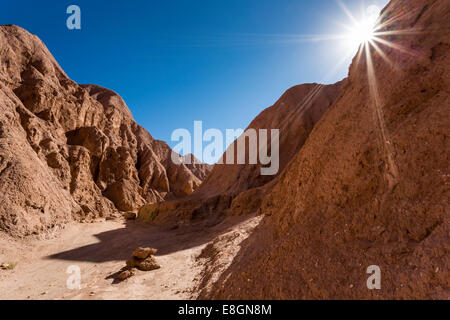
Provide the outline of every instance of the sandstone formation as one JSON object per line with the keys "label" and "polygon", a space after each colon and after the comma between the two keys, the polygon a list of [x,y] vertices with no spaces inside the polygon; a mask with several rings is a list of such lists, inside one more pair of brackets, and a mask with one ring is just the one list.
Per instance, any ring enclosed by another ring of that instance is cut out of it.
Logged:
{"label": "sandstone formation", "polygon": [[[259,114],[251,123],[246,130],[253,129],[276,129],[280,129],[279,151],[280,159],[278,175],[260,175],[261,164],[248,164],[248,141],[246,147],[247,164],[237,164],[237,140],[230,146],[197,191],[185,199],[149,204],[142,207],[139,214],[143,220],[161,224],[181,225],[195,219],[208,217],[226,212],[230,214],[238,214],[254,212],[259,206],[265,189],[274,178],[278,176],[296,153],[300,150],[317,122],[337,98],[345,80],[332,85],[308,84],[299,85],[287,90],[276,103]],[[234,160],[234,164],[225,163],[229,152]],[[258,141],[258,150],[262,143]],[[197,172],[188,165],[192,172]]]}
{"label": "sandstone formation", "polygon": [[[280,129],[279,149],[280,159],[279,174],[291,159],[301,148],[318,121],[339,95],[340,89],[345,81],[341,81],[333,85],[309,84],[298,85],[286,91],[274,105],[261,112],[250,124],[247,129]],[[207,197],[226,194],[234,196],[249,189],[260,187],[273,179],[278,175],[260,175],[261,164],[252,165],[248,164],[237,164],[237,140],[227,150],[222,157],[221,164],[216,164],[208,177],[195,194],[196,196]],[[234,164],[226,164],[227,157],[235,158]],[[247,163],[248,163],[248,143],[246,147]],[[258,140],[258,150],[261,142]]]}
{"label": "sandstone formation", "polygon": [[[348,78],[333,85],[306,84],[291,88],[271,107],[263,111],[246,129],[280,129],[280,170],[275,176],[260,176],[261,165],[219,164],[213,167],[198,162],[193,155],[186,155],[182,165],[172,164],[170,147],[155,139],[134,121],[124,101],[113,91],[94,85],[78,85],[67,77],[40,40],[18,27],[0,25],[0,229],[14,236],[26,236],[74,219],[83,220],[121,215],[128,219],[139,219],[174,228],[193,222],[217,223],[226,218],[226,230],[208,243],[197,259],[202,270],[195,283],[202,299],[448,299],[450,295],[450,162],[449,158],[450,110],[450,2],[441,0],[393,0],[381,13],[382,37],[387,43],[361,49],[350,67]],[[122,281],[139,271],[150,271],[161,267],[154,258],[157,249],[137,248],[115,279]],[[381,290],[367,288],[367,268],[374,265],[381,269]],[[203,225],[194,225],[194,230],[202,230]],[[198,245],[196,238],[188,245]]]}
{"label": "sandstone formation", "polygon": [[42,42],[35,36],[16,26],[0,26],[0,195],[0,229],[12,235],[21,236],[39,232],[74,219],[91,219],[97,217],[107,217],[122,211],[135,211],[143,204],[186,196],[197,188],[210,169],[208,165],[196,164],[192,167],[173,164],[171,160],[171,150],[166,143],[156,140],[144,129],[136,123],[124,101],[113,91],[94,85],[80,85],[69,79]]}
{"label": "sandstone formation", "polygon": [[[377,44],[384,54],[379,54],[373,46],[368,56],[364,51],[352,61],[347,82],[343,85],[340,95],[320,120],[279,177],[263,193],[262,205],[254,207],[266,216],[253,233],[240,245],[241,249],[231,264],[215,283],[203,286],[202,298],[239,299],[407,299],[415,298],[448,299],[450,292],[449,254],[450,232],[450,163],[449,159],[450,141],[450,2],[429,0],[394,0],[383,10],[381,21],[387,34],[382,37],[394,45]],[[366,285],[367,267],[377,265],[381,270],[381,290],[369,290]],[[220,169],[216,168],[203,185],[210,184]],[[401,29],[402,34],[389,33]],[[368,72],[373,64],[374,73]]]}
{"label": "sandstone formation", "polygon": [[197,159],[194,155],[190,154],[188,154],[183,157],[183,161],[187,168],[189,168],[194,175],[199,179],[202,181],[206,178],[211,171],[213,167],[212,165],[202,163],[201,161]]}

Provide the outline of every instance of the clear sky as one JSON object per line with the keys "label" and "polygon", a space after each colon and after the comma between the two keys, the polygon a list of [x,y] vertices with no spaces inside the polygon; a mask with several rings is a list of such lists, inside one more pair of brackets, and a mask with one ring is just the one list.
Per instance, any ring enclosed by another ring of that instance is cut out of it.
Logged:
{"label": "clear sky", "polygon": [[[139,124],[143,126],[156,138],[169,142],[172,131],[178,128],[193,130],[193,120],[202,120],[204,129],[245,128],[258,113],[271,105],[291,86],[309,82],[333,83],[346,77],[351,58],[336,68],[344,53],[342,40],[310,41],[317,36],[346,32],[341,24],[349,24],[350,20],[335,0],[296,1],[292,0],[197,0],[97,1],[1,0],[0,5],[0,24],[16,24],[39,36],[44,42],[68,75],[77,83],[93,83],[112,89],[122,96]],[[371,4],[384,8],[388,0],[342,0],[355,17]],[[81,30],[68,30],[66,26],[66,8],[74,3],[81,8]]]}

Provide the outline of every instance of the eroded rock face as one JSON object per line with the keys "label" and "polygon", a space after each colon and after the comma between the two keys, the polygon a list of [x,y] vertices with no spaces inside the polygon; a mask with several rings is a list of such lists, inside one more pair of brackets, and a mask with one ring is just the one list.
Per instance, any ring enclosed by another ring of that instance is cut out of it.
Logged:
{"label": "eroded rock face", "polygon": [[[270,189],[273,181],[283,170],[296,153],[300,150],[310,134],[323,115],[338,97],[345,80],[332,85],[306,84],[296,86],[286,91],[284,95],[272,106],[263,111],[254,119],[246,130],[253,129],[267,129],[270,140],[270,129],[279,129],[280,133],[279,146],[279,171],[274,175],[261,175],[261,164],[248,164],[249,145],[246,146],[246,164],[237,164],[237,140],[230,146],[222,157],[223,164],[215,164],[209,176],[198,169],[197,160],[191,155],[184,156],[193,164],[187,165],[199,178],[207,177],[197,190],[186,199],[178,200],[156,206],[152,204],[141,208],[141,217],[156,224],[177,226],[190,222],[195,219],[211,218],[224,213],[234,215],[258,212],[262,199],[267,189]],[[225,163],[229,153],[234,160],[234,164]],[[201,164],[200,169],[206,171],[205,167]],[[256,147],[258,152],[260,144]],[[188,186],[189,190],[195,188]],[[271,151],[269,147],[269,155]]]}
{"label": "eroded rock face", "polygon": [[[384,30],[413,30],[417,32],[406,35],[387,36],[397,48],[401,46],[405,50],[380,45],[392,65],[372,48],[371,53],[377,84],[376,92],[370,90],[365,53],[353,61],[348,79],[339,98],[319,122],[303,146],[263,198],[260,210],[266,216],[253,234],[242,243],[240,251],[230,266],[210,289],[206,288],[201,298],[250,299],[372,299],[376,298],[399,299],[423,298],[432,299],[448,299],[450,274],[448,255],[450,227],[449,159],[450,141],[450,2],[426,0],[394,0],[383,10],[382,22],[392,20]],[[365,284],[369,276],[366,271],[370,265],[378,265],[381,270],[381,290],[369,290]]]}
{"label": "eroded rock face", "polygon": [[[197,188],[210,168],[201,164],[193,171],[186,166],[172,164],[170,157],[171,150],[164,142],[153,139],[150,134],[136,123],[124,101],[113,91],[94,85],[79,85],[68,78],[42,42],[35,36],[16,26],[0,26],[0,203],[0,229],[17,236],[22,236],[64,223],[72,219],[86,219],[98,217],[107,217],[120,211],[135,211],[143,204],[188,195]],[[206,174],[198,175],[198,170]]]}
{"label": "eroded rock face", "polygon": [[[298,85],[286,91],[276,103],[259,114],[250,124],[247,129],[267,129],[270,138],[270,129],[280,129],[279,150],[280,160],[278,173],[274,175],[261,175],[261,164],[237,164],[237,144],[236,140],[226,151],[222,158],[222,164],[216,164],[213,168],[211,173],[195,194],[201,198],[225,194],[235,196],[244,191],[262,186],[269,182],[281,173],[288,163],[304,144],[315,125],[326,111],[338,97],[341,88],[345,81],[341,81],[333,85],[309,84]],[[235,159],[234,164],[226,164],[227,157]],[[246,163],[248,163],[248,144],[246,150]]]}
{"label": "eroded rock face", "polygon": [[199,160],[192,154],[188,154],[183,157],[183,160],[186,166],[187,167],[193,172],[196,177],[202,181],[204,181],[211,171],[213,167],[212,165],[206,164],[203,163]]}

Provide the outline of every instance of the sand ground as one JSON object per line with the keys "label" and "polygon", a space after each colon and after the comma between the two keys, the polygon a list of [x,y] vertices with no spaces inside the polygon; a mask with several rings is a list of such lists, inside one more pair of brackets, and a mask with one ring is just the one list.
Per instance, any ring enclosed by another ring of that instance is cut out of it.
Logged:
{"label": "sand ground", "polygon": [[[204,271],[203,259],[197,259],[203,249],[219,235],[233,232],[246,227],[245,222],[231,219],[208,227],[203,225],[193,226],[179,230],[163,230],[138,222],[107,221],[90,223],[71,223],[61,230],[56,230],[44,236],[19,240],[0,236],[0,263],[18,263],[13,270],[0,270],[0,299],[195,299],[197,295],[196,289]],[[117,284],[113,275],[122,268],[134,249],[140,246],[158,248],[156,258],[162,269],[149,272],[139,272],[133,277]],[[67,273],[69,266],[77,266],[81,272],[81,289],[68,289],[67,281],[71,274]]]}

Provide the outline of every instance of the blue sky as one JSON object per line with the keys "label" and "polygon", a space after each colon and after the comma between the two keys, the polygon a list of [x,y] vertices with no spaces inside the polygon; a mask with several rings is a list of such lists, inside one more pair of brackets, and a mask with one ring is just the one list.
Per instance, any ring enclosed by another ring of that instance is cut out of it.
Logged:
{"label": "blue sky", "polygon": [[[192,129],[194,120],[202,120],[204,129],[245,128],[258,113],[275,102],[288,87],[307,82],[336,82],[346,76],[350,59],[330,74],[343,56],[342,44],[335,40],[323,41],[298,41],[298,35],[319,35],[346,32],[340,23],[349,23],[349,19],[334,0],[297,1],[287,0],[225,0],[93,1],[39,1],[1,0],[0,5],[0,24],[17,24],[40,37],[69,76],[78,83],[94,83],[114,90],[123,97],[138,123],[145,127],[155,138],[169,142],[172,131],[178,128]],[[67,30],[66,25],[66,8],[72,4],[79,5],[82,15],[82,30]],[[382,8],[387,4],[388,0],[342,0],[355,16],[370,5],[375,4]]]}

